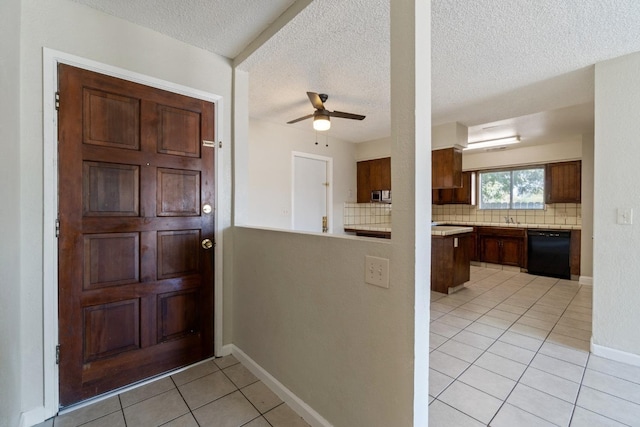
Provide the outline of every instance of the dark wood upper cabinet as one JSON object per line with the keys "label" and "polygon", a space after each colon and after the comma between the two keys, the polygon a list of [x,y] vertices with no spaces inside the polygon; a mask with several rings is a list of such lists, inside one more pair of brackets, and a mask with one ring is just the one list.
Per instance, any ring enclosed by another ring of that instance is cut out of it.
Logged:
{"label": "dark wood upper cabinet", "polygon": [[438,189],[457,188],[462,187],[462,150],[458,148],[448,148],[432,151],[432,189]]}
{"label": "dark wood upper cabinet", "polygon": [[549,204],[554,203],[581,203],[581,161],[566,162],[547,164],[545,174],[545,203]]}
{"label": "dark wood upper cabinet", "polygon": [[391,190],[391,157],[383,158],[357,162],[357,203],[366,203],[370,202],[371,196],[371,191],[376,190]]}
{"label": "dark wood upper cabinet", "polygon": [[460,188],[448,189],[432,189],[432,203],[437,205],[452,204],[465,204],[470,205],[475,204],[475,199],[474,195],[475,189],[475,172],[462,172],[462,185]]}

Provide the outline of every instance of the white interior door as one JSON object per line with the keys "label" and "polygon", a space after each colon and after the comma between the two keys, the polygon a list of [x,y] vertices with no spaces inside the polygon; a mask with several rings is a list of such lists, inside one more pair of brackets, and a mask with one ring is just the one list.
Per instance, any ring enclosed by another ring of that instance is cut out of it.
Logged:
{"label": "white interior door", "polygon": [[322,232],[323,217],[327,216],[327,225],[330,232],[330,223],[329,214],[331,210],[331,159],[302,153],[293,153],[293,196],[292,217],[294,230],[303,231]]}

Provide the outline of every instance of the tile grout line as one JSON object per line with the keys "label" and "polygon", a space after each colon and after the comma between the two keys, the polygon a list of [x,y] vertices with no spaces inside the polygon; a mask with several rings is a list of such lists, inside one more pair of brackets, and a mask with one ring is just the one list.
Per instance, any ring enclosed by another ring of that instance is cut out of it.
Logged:
{"label": "tile grout line", "polygon": [[[493,343],[482,352],[479,356],[475,358],[473,362],[472,362],[446,387],[436,396],[434,396],[434,400],[437,400],[442,403],[446,403],[437,398],[443,394],[454,382],[459,381],[459,378],[481,357],[488,352],[497,356],[504,357],[495,353],[489,352],[489,350],[496,342],[500,341],[501,337],[505,335],[515,323],[524,317],[526,313],[530,311],[537,303],[555,289],[561,281],[558,279],[541,295],[528,307],[526,311],[519,315],[517,319],[515,319],[507,329],[502,332],[498,337],[494,339]],[[580,285],[571,298],[564,307],[562,313],[554,323],[552,328],[546,333],[545,338],[541,340],[538,338],[534,338],[541,341],[541,342],[531,359],[516,382],[514,386],[507,396],[502,402],[498,409],[491,419],[489,425],[495,418],[507,401],[509,397],[515,389],[520,382],[525,373],[531,366],[531,364],[535,358],[539,353],[541,348],[544,346],[553,330],[557,325],[568,308],[578,295],[581,289],[582,289],[582,285]],[[504,311],[497,308],[499,305],[504,304],[507,300],[515,295],[520,291],[530,285],[536,278],[530,281],[526,284],[522,286],[517,290],[505,298],[501,300],[501,302],[497,304],[480,317],[478,319],[491,311],[496,309],[500,311]],[[466,327],[461,329],[460,331],[451,337],[434,349],[434,351],[442,346],[452,339],[456,336],[460,334],[460,332],[467,330],[468,327],[477,322],[484,325],[483,323],[477,321],[477,319]],[[499,283],[489,289],[482,294],[475,298],[481,297],[483,295],[499,286],[515,276],[515,275]],[[571,403],[552,395],[548,394],[543,391],[532,388],[533,389],[546,394],[552,397],[568,403]],[[463,382],[464,384],[477,390],[488,395],[488,396],[495,397],[490,394],[478,389]],[[470,303],[474,300],[472,299],[450,311],[448,314],[467,303]],[[531,338],[526,335],[520,334],[511,330],[512,333],[526,337]],[[531,351],[529,349],[513,344],[512,345],[519,348]],[[573,406],[572,411],[572,416],[575,409],[575,401],[572,406]],[[583,377],[586,370],[586,365],[583,370]],[[451,357],[458,358],[447,354],[448,353],[443,353]],[[535,416],[540,419],[545,420],[542,418],[538,417],[534,414],[530,414]],[[466,415],[471,417],[470,415],[458,410]],[[506,356],[505,358],[508,360],[513,360],[507,357]],[[576,403],[577,401],[577,394],[576,396]],[[452,316],[456,316],[453,313]],[[466,332],[472,332],[471,330]],[[552,357],[551,355],[546,357]],[[466,360],[465,363],[469,363]],[[521,363],[517,361],[513,362]],[[495,375],[503,376],[499,374]],[[581,384],[580,382],[579,386],[580,388]],[[522,411],[529,413],[528,411]],[[513,314],[518,314],[516,313],[510,313]],[[494,317],[493,315],[489,317]],[[469,320],[468,318],[464,320]],[[502,320],[507,320],[506,318]],[[556,360],[561,360],[560,358]],[[570,361],[566,363],[571,363]],[[476,419],[473,416],[472,418]],[[494,338],[488,337],[492,339]],[[507,343],[505,344],[509,344],[511,343]],[[521,410],[523,409],[517,408]],[[442,373],[445,375],[447,374]],[[502,341],[501,342],[506,343]],[[492,325],[487,325],[490,326]],[[535,328],[538,329],[540,328]],[[460,341],[455,341],[458,342]],[[476,348],[478,347],[473,347]],[[458,359],[461,360],[463,359]],[[493,371],[488,371],[491,372]],[[547,371],[542,371],[545,372]]]}
{"label": "tile grout line", "polygon": [[[194,414],[190,406],[187,402],[175,381],[173,378],[173,376],[169,376],[170,380],[173,382],[174,386],[187,408],[192,417],[195,421],[198,427],[200,427],[200,424]],[[173,420],[169,420],[166,424],[185,415],[186,414],[183,414]]]}
{"label": "tile grout line", "polygon": [[[556,322],[555,323],[553,328],[549,331],[539,347],[536,351],[533,357],[521,375],[516,383],[513,388],[504,400],[502,404],[498,410],[494,415],[490,421],[488,425],[490,425],[497,415],[507,402],[508,399],[511,395],[520,382],[522,378],[527,371],[531,366],[531,364],[536,357],[539,353],[541,348],[543,347],[550,335],[553,330],[562,317],[566,310],[577,295],[581,286],[580,286],[575,294],[571,299]],[[552,287],[539,298],[536,301],[527,311],[527,312],[541,299],[550,292],[559,282],[559,280],[554,283]],[[518,407],[514,405],[511,405],[519,409],[536,417],[545,421],[556,424],[548,420],[540,417],[528,411]],[[565,401],[543,391],[538,390],[523,383],[522,385],[526,386],[560,400]],[[573,416],[573,412],[575,411],[575,403],[574,401],[569,422],[570,422]],[[586,370],[586,365],[583,371],[583,377]],[[577,399],[578,395],[576,395],[576,403]],[[526,312],[521,316],[522,318]],[[579,388],[581,384],[580,382]],[[580,388],[578,390],[579,393]]]}

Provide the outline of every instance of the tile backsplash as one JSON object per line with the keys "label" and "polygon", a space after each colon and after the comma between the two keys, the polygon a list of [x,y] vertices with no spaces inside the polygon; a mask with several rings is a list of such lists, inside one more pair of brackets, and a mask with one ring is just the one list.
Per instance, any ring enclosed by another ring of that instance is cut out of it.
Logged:
{"label": "tile backsplash", "polygon": [[392,205],[383,203],[344,203],[344,208],[343,213],[345,226],[350,225],[381,224],[387,224],[391,223],[391,219]]}
{"label": "tile backsplash", "polygon": [[544,210],[479,210],[477,206],[465,205],[432,205],[432,220],[442,222],[472,222],[495,223],[505,223],[505,217],[512,218],[513,222],[522,224],[555,225],[568,225],[581,226],[582,221],[581,210],[581,204],[569,203],[546,204]]}

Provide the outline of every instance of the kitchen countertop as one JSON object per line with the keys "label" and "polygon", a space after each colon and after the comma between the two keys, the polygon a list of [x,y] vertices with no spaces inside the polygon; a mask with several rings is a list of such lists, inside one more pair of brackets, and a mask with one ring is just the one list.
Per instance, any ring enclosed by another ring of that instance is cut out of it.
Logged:
{"label": "kitchen countertop", "polygon": [[[348,232],[374,232],[391,233],[391,224],[387,223],[383,223],[379,224],[370,224],[348,225],[344,225],[344,230]],[[431,234],[437,236],[445,236],[464,233],[472,232],[474,228],[470,227],[451,226],[443,225],[439,225],[435,227],[432,226]]]}
{"label": "kitchen countertop", "polygon": [[431,236],[447,236],[460,234],[473,232],[473,227],[465,227],[445,225],[432,225],[431,230]]}
{"label": "kitchen countertop", "polygon": [[370,231],[391,232],[391,223],[380,223],[378,224],[358,224],[344,225],[344,230],[347,231],[357,232],[358,231]]}
{"label": "kitchen countertop", "polygon": [[522,224],[516,223],[516,224],[500,222],[476,222],[454,221],[438,221],[436,222],[432,222],[432,225],[445,225],[468,226],[476,226],[499,227],[533,229],[541,229],[564,230],[581,230],[581,225],[570,225],[548,224]]}
{"label": "kitchen countertop", "polygon": [[[582,226],[578,225],[537,224],[512,224],[488,222],[474,222],[452,221],[438,221],[432,223],[432,230],[431,234],[434,236],[444,236],[469,232],[473,231],[472,226],[498,227],[532,229],[570,230],[580,230]],[[391,223],[380,223],[378,224],[353,224],[344,226],[345,232],[370,232],[391,233]],[[435,225],[439,228],[434,229]]]}

